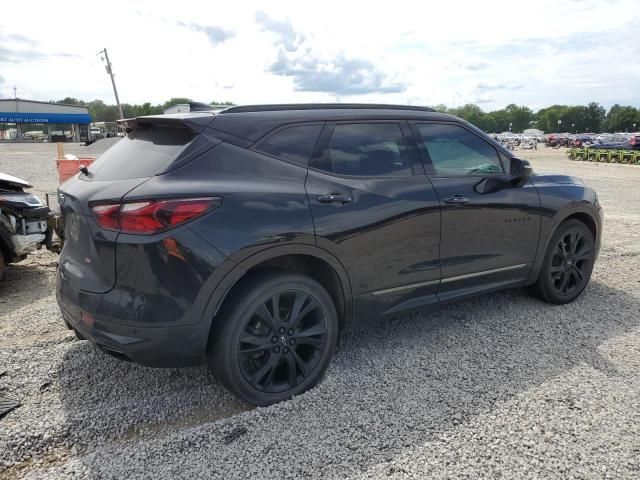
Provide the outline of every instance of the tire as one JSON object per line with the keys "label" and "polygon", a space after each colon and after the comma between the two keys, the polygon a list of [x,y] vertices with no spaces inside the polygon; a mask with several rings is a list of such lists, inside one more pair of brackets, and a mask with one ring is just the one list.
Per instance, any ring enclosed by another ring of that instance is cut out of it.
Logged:
{"label": "tire", "polygon": [[[335,351],[339,328],[338,318],[332,298],[318,282],[306,276],[281,272],[273,272],[259,275],[243,283],[224,304],[219,315],[215,318],[208,343],[207,358],[208,366],[225,387],[247,402],[261,407],[289,399],[314,387],[321,379]],[[301,314],[291,318],[295,310]],[[273,315],[274,310],[279,312],[278,316]]]}
{"label": "tire", "polygon": [[554,233],[549,243],[537,281],[529,289],[533,295],[547,302],[555,304],[565,304],[573,301],[580,295],[589,282],[595,261],[595,241],[592,233],[585,224],[576,219],[570,219],[560,224]]}
{"label": "tire", "polygon": [[2,281],[4,277],[6,264],[5,258],[3,253],[0,250],[0,281]]}

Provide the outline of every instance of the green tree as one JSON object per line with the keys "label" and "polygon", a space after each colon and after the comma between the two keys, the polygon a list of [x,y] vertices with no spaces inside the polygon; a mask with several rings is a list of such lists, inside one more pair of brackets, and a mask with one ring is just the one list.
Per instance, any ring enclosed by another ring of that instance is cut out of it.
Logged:
{"label": "green tree", "polygon": [[638,124],[639,113],[637,109],[631,106],[621,106],[616,104],[612,106],[607,114],[604,124],[606,130],[610,132],[621,132],[633,130],[633,123]]}
{"label": "green tree", "polygon": [[606,109],[598,104],[597,102],[590,102],[587,106],[587,124],[585,127],[585,131],[590,132],[600,132],[604,121],[606,117]]}

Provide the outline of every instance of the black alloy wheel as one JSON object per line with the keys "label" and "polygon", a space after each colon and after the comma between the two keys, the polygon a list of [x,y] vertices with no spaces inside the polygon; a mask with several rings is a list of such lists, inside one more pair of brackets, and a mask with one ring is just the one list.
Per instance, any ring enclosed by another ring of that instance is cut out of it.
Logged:
{"label": "black alloy wheel", "polygon": [[537,296],[548,302],[559,304],[569,303],[579,296],[589,282],[595,259],[595,243],[592,232],[580,220],[572,219],[562,223],[552,237],[545,255],[541,271],[537,281],[529,290]]}
{"label": "black alloy wheel", "polygon": [[303,275],[273,272],[259,275],[242,284],[225,304],[214,322],[210,337],[207,359],[210,368],[226,387],[247,401],[256,405],[267,405],[288,399],[313,387],[319,382],[335,350],[338,332],[338,318],[332,298],[318,282]]}
{"label": "black alloy wheel", "polygon": [[288,290],[275,293],[258,304],[245,320],[245,326],[240,334],[237,354],[240,367],[245,380],[256,389],[268,393],[279,393],[296,387],[315,369],[328,345],[328,331],[326,315],[320,303],[310,294],[301,290]]}
{"label": "black alloy wheel", "polygon": [[551,259],[551,265],[548,271],[554,288],[559,294],[565,296],[569,295],[577,289],[583,289],[588,279],[588,269],[592,260],[593,253],[592,242],[588,242],[583,232],[579,230],[569,230],[563,235],[556,244]]}

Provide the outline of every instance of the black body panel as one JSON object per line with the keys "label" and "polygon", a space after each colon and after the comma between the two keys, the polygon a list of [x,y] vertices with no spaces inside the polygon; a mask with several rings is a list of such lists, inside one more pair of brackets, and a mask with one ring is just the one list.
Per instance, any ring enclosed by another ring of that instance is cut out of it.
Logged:
{"label": "black body panel", "polygon": [[[306,274],[319,279],[322,268],[333,273],[334,293],[343,327],[431,303],[534,282],[549,239],[562,220],[573,216],[589,223],[599,245],[602,229],[601,210],[594,191],[577,179],[562,176],[534,175],[528,178],[509,166],[519,164],[513,155],[476,128],[452,116],[417,108],[375,106],[351,108],[336,105],[325,108],[244,107],[215,115],[204,112],[167,117],[139,118],[129,122],[131,128],[187,128],[193,137],[175,161],[145,178],[102,181],[80,175],[60,187],[68,238],[59,263],[57,295],[66,322],[98,345],[144,364],[154,366],[190,365],[204,361],[210,328],[231,290],[241,291],[245,274],[261,268],[290,268],[306,264]],[[341,175],[328,170],[316,161],[326,148],[332,126],[351,122],[383,122],[399,124],[408,160],[401,175]],[[447,176],[435,175],[428,157],[422,155],[410,124],[415,121],[458,125],[495,149],[506,173],[490,176],[493,187],[479,186],[489,175]],[[223,200],[213,211],[169,230],[149,235],[124,234],[98,227],[88,203],[103,202],[132,202],[185,197],[217,197]],[[310,123],[324,125],[307,165],[253,150],[261,139],[284,126]],[[446,200],[459,195],[465,202]]]}

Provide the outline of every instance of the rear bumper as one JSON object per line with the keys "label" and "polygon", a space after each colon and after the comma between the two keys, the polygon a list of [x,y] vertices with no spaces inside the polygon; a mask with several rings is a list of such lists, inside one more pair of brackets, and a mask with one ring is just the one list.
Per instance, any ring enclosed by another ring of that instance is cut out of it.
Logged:
{"label": "rear bumper", "polygon": [[90,341],[106,352],[120,358],[130,360],[142,365],[152,367],[181,367],[198,365],[204,363],[208,336],[208,326],[204,322],[188,325],[153,327],[130,326],[112,323],[103,318],[97,318],[88,307],[96,305],[96,295],[92,295],[92,300],[85,305],[79,305],[79,301],[73,301],[66,295],[59,278],[56,295],[63,318],[68,327],[73,329],[82,337]]}

